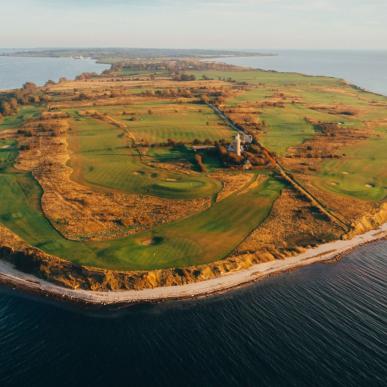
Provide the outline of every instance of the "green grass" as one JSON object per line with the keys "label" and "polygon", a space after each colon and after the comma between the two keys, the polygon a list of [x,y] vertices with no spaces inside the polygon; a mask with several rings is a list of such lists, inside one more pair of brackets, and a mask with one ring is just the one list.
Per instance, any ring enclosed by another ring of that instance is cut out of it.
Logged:
{"label": "green grass", "polygon": [[321,85],[335,85],[342,84],[341,80],[329,77],[317,77],[294,73],[289,73],[255,70],[249,70],[245,71],[193,71],[188,73],[196,75],[199,80],[203,74],[212,79],[226,78],[225,79],[231,78],[236,81],[243,82],[247,82],[250,84],[261,84],[271,86],[290,86],[294,87],[294,85],[310,86]]}
{"label": "green grass", "polygon": [[[75,263],[112,269],[131,270],[144,270],[186,266],[211,262],[225,257],[255,228],[267,217],[274,201],[280,193],[282,187],[280,183],[270,178],[261,187],[252,189],[240,195],[236,194],[214,205],[208,210],[185,219],[160,226],[151,231],[113,241],[99,242],[78,242],[66,240],[53,227],[43,214],[41,208],[41,200],[42,190],[31,174],[17,172],[9,168],[0,172],[0,222],[31,244],[47,252],[67,259]],[[220,183],[201,175],[189,176],[166,172],[158,169],[145,166],[136,153],[124,146],[124,140],[118,128],[91,118],[83,118],[79,121],[73,120],[70,142],[78,152],[75,159],[86,176],[86,180],[106,187],[121,188],[130,192],[144,192],[172,198],[188,198],[217,193],[220,188]],[[170,162],[184,158],[192,158],[192,152],[183,148],[174,149],[154,148],[147,157],[163,162]]]}
{"label": "green grass", "polygon": [[17,156],[18,152],[16,145],[16,142],[13,140],[1,140],[0,138],[0,171],[6,169],[11,166],[14,162]]}
{"label": "green grass", "polygon": [[[222,139],[230,139],[233,135],[233,131],[216,116],[213,111],[206,106],[187,104],[182,106],[191,110],[184,109],[180,112],[179,107],[175,110],[166,106],[167,111],[153,110],[148,106],[141,111],[139,117],[136,121],[128,121],[128,125],[131,132],[138,142],[157,143],[166,142],[169,138],[179,142],[192,143],[194,139],[216,141]],[[152,114],[147,113],[150,108],[152,110]]]}
{"label": "green grass", "polygon": [[[281,155],[285,155],[289,147],[300,145],[306,140],[312,138],[316,133],[314,126],[305,121],[305,117],[315,121],[330,122],[344,122],[349,125],[355,125],[362,126],[362,119],[367,117],[363,112],[368,111],[367,116],[376,119],[382,117],[380,108],[370,107],[370,101],[382,101],[384,99],[371,93],[358,91],[347,85],[342,80],[326,77],[314,77],[291,73],[281,73],[257,71],[244,71],[240,72],[225,72],[224,77],[248,82],[253,88],[227,99],[226,106],[235,108],[240,105],[260,103],[266,101],[272,101],[273,97],[278,98],[280,92],[283,96],[282,101],[284,107],[261,106],[257,108],[259,110],[258,117],[261,122],[265,121],[267,126],[260,138],[261,142],[271,150]],[[358,117],[352,116],[345,116],[316,110],[313,106],[317,106],[322,104],[333,106],[337,105],[352,108],[361,112],[365,115]],[[215,78],[221,75],[216,72],[205,73]]]}
{"label": "green grass", "polygon": [[[187,162],[191,164],[192,170],[199,171],[197,164],[195,161],[195,153],[191,147],[179,146],[174,147],[157,147],[149,148],[147,154],[150,158],[150,160],[156,161],[162,163],[166,163]],[[203,158],[203,162],[207,169],[207,170],[211,172],[223,167],[223,165],[215,149],[210,149],[208,150],[203,150],[199,151]]]}
{"label": "green grass", "polygon": [[[71,165],[75,172],[73,178],[79,182],[100,187],[119,190],[130,193],[138,193],[177,199],[192,199],[212,196],[221,189],[220,183],[201,174],[190,175],[182,174],[151,167],[144,164],[136,150],[125,147],[126,141],[121,135],[122,130],[103,122],[90,118],[83,118],[78,121],[73,121],[69,144],[73,152],[71,160]],[[175,189],[165,189],[165,184],[169,181],[176,181]]]}
{"label": "green grass", "polygon": [[40,187],[30,174],[12,173],[0,173],[0,195],[2,199],[0,202],[0,222],[32,245],[50,253],[64,257],[77,259],[90,254],[89,249],[81,243],[71,242],[63,238],[51,225],[41,212],[40,202],[42,193]]}
{"label": "green grass", "polygon": [[380,131],[380,137],[371,138],[356,145],[347,147],[341,150],[347,155],[344,158],[331,160],[323,162],[320,169],[315,177],[313,177],[313,182],[318,188],[328,190],[342,195],[346,195],[360,199],[376,201],[387,199],[387,130]]}
{"label": "green grass", "polygon": [[153,147],[149,148],[146,154],[148,156],[152,159],[158,162],[165,163],[170,163],[182,161],[186,161],[194,163],[194,152],[188,148],[184,146],[179,146],[171,147]]}
{"label": "green grass", "polygon": [[135,76],[133,77],[140,76],[146,76],[155,75],[155,74],[160,77],[161,76],[168,76],[169,74],[167,71],[163,70],[148,71],[140,70],[134,70],[127,68],[122,68],[119,72],[118,74],[122,76]]}
{"label": "green grass", "polygon": [[273,93],[271,90],[265,87],[257,87],[253,89],[246,91],[235,97],[234,97],[227,99],[227,105],[233,107],[238,105],[242,103],[250,102],[254,102],[261,101],[271,96]]}
{"label": "green grass", "polygon": [[[269,178],[262,186],[241,194],[236,194],[214,205],[208,210],[180,221],[156,228],[152,232],[139,234],[131,238],[129,244],[123,243],[119,250],[120,259],[116,261],[117,268],[122,268],[122,263],[126,260],[130,260],[131,266],[137,269],[143,268],[148,269],[159,267],[178,267],[190,265],[204,264],[225,257],[254,229],[267,217],[274,201],[278,197],[282,187],[281,183]],[[117,243],[112,248],[105,241],[95,244],[103,249],[103,255],[113,258]],[[144,241],[153,240],[159,241],[152,246],[144,245]]]}
{"label": "green grass", "polygon": [[297,105],[292,105],[285,108],[266,108],[263,112],[260,118],[265,121],[267,127],[264,134],[260,139],[264,146],[280,155],[284,155],[289,147],[295,146],[301,144],[306,140],[314,136],[315,132],[314,126],[305,121],[304,117],[309,116],[314,112]]}
{"label": "green grass", "polygon": [[2,121],[0,121],[0,132],[7,129],[13,129],[21,127],[24,122],[28,119],[34,117],[36,117],[39,113],[41,109],[39,107],[33,106],[28,106],[21,108],[17,114],[10,116],[8,116],[4,117]]}
{"label": "green grass", "polygon": [[235,194],[215,205],[208,210],[183,220],[157,227],[151,232],[147,232],[114,241],[102,242],[75,242],[64,239],[51,225],[41,212],[40,201],[42,192],[39,186],[30,174],[0,173],[0,222],[31,244],[47,252],[67,259],[75,263],[111,269],[130,270],[144,270],[177,267],[208,263],[225,257],[255,228],[268,216],[272,205],[282,189],[282,184],[270,178],[261,186],[239,195]]}
{"label": "green grass", "polygon": [[[139,104],[132,104],[128,106],[119,106],[97,107],[93,108],[93,110],[108,114],[126,125],[137,142],[144,142],[152,144],[165,143],[168,139],[172,139],[177,142],[192,143],[194,139],[216,141],[222,139],[231,139],[235,132],[229,127],[207,106],[189,103],[181,104],[176,104],[171,101],[165,100],[159,101],[150,101]],[[135,116],[135,120],[131,122],[132,116]],[[123,112],[129,113],[131,114],[123,114]]]}
{"label": "green grass", "polygon": [[[267,218],[274,202],[280,195],[283,185],[270,175],[260,186],[242,190],[211,206],[208,210],[174,222],[160,225],[152,230],[112,241],[94,242],[78,242],[65,240],[43,215],[41,207],[41,188],[31,174],[18,172],[10,168],[17,154],[15,143],[2,141],[0,145],[12,145],[0,150],[0,221],[32,245],[50,253],[80,264],[120,270],[148,270],[204,264],[225,258],[255,229]],[[83,110],[99,110],[126,124],[128,129],[124,130],[96,119],[78,116],[75,109],[68,110],[72,115],[69,143],[72,153],[70,163],[74,170],[73,179],[89,186],[108,191],[117,190],[129,193],[145,194],[174,199],[188,199],[214,197],[221,188],[220,182],[201,173],[183,174],[162,169],[164,163],[189,162],[195,168],[194,153],[185,147],[155,147],[142,154],[135,148],[129,147],[131,135],[139,142],[158,143],[171,139],[190,144],[195,138],[215,140],[232,138],[233,132],[208,107],[192,104],[177,105],[171,100],[163,99],[157,102],[151,100],[140,104],[86,108]],[[199,79],[202,73],[214,79],[220,77],[249,82],[256,87],[227,101],[228,106],[264,100],[280,92],[300,98],[300,103],[287,103],[285,108],[261,107],[259,118],[266,121],[267,127],[260,140],[271,150],[283,156],[290,147],[298,145],[315,135],[315,128],[305,121],[305,117],[326,122],[344,122],[349,126],[360,126],[365,119],[384,119],[385,115],[380,107],[369,107],[370,101],[387,101],[370,93],[356,92],[340,80],[326,77],[309,77],[304,75],[257,71],[225,72],[195,72]],[[312,175],[313,183],[320,189],[361,199],[376,201],[385,199],[387,195],[387,170],[386,165],[387,129],[380,129],[377,136],[341,150],[347,157],[322,161],[320,170]],[[309,104],[339,104],[351,106],[363,111],[359,117],[346,117],[312,110]],[[27,106],[15,117],[6,117],[0,125],[0,130],[20,127],[26,119],[37,114],[39,109]],[[205,165],[210,171],[220,167],[219,160],[203,151]],[[334,92],[338,87],[345,88],[345,93]]]}

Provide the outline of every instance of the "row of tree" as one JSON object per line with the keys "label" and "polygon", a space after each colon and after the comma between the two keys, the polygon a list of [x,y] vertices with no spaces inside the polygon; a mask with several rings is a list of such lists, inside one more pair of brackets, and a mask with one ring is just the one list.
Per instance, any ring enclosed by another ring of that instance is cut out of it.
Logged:
{"label": "row of tree", "polygon": [[26,82],[22,88],[9,92],[4,93],[0,95],[0,114],[4,116],[8,116],[17,113],[18,109],[20,105],[35,104],[39,104],[43,102],[48,102],[48,97],[43,95],[39,89],[35,84],[31,82]]}
{"label": "row of tree", "polygon": [[175,81],[186,81],[184,82],[190,81],[194,81],[196,80],[196,76],[192,74],[181,73],[178,73],[174,74],[172,79]]}

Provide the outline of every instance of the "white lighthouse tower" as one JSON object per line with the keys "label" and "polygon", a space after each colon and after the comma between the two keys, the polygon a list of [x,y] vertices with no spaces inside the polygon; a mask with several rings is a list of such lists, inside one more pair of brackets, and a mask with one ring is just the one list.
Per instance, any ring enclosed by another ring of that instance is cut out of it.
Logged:
{"label": "white lighthouse tower", "polygon": [[235,151],[237,155],[237,156],[241,156],[241,138],[239,133],[238,132],[235,138]]}

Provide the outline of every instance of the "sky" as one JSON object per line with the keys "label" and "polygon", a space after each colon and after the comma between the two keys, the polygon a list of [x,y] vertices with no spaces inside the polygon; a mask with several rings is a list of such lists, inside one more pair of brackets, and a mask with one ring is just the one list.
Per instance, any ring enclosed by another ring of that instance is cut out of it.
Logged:
{"label": "sky", "polygon": [[140,47],[165,48],[267,49],[387,49],[387,0],[11,0],[1,0],[0,19],[0,47],[6,48],[55,47]]}

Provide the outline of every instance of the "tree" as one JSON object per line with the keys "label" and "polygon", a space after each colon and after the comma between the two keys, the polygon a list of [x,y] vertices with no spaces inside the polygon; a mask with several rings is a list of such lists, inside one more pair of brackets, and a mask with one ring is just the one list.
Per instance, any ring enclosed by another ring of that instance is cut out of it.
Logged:
{"label": "tree", "polygon": [[29,92],[35,92],[38,88],[36,84],[32,82],[27,82],[23,85],[23,89]]}
{"label": "tree", "polygon": [[0,107],[0,111],[4,116],[11,115],[12,113],[12,109],[10,103],[6,101],[2,101]]}
{"label": "tree", "polygon": [[34,104],[39,104],[41,101],[40,97],[38,96],[40,95],[32,95],[34,96],[30,96],[29,101]]}
{"label": "tree", "polygon": [[206,104],[210,103],[209,102],[209,98],[208,95],[205,94],[201,96],[201,101]]}
{"label": "tree", "polygon": [[174,77],[174,80],[181,81],[194,81],[196,80],[196,76],[192,74],[191,75],[184,73],[183,74],[179,74]]}
{"label": "tree", "polygon": [[206,167],[203,163],[203,157],[202,155],[197,153],[196,155],[195,153],[195,162],[196,162],[198,166],[200,171],[203,172],[207,172],[207,168]]}
{"label": "tree", "polygon": [[18,103],[16,98],[11,98],[9,101],[10,106],[13,111],[16,111],[18,107]]}
{"label": "tree", "polygon": [[79,94],[78,97],[79,100],[87,100],[88,98],[88,96],[84,93],[83,92]]}

